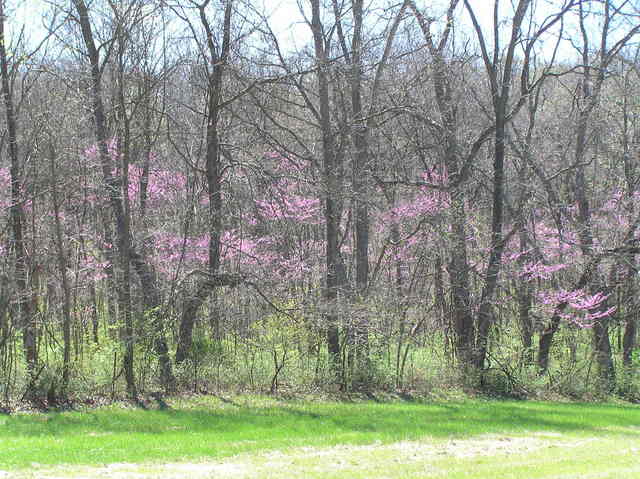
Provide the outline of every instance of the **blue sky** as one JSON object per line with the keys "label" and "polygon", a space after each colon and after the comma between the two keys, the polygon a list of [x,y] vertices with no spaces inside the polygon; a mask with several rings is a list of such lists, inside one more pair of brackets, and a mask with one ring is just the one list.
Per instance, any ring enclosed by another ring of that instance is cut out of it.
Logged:
{"label": "blue sky", "polygon": [[[298,4],[298,0],[253,0],[253,5],[268,14],[272,28],[279,36],[281,44],[286,50],[293,51],[311,40],[309,29],[304,23]],[[8,0],[10,19],[8,23],[9,34],[24,25],[27,36],[31,42],[35,42],[45,34],[42,25],[42,15],[49,10],[49,3],[45,0]],[[493,23],[493,0],[472,0],[471,3],[481,24],[489,32]],[[447,0],[416,0],[420,7],[429,6],[429,13],[437,18],[442,15],[446,6]],[[509,34],[510,25],[508,20],[512,13],[512,0],[502,0],[501,21],[501,28],[505,36]],[[537,0],[539,16],[545,16],[556,10],[561,0]],[[457,18],[468,36],[472,36],[471,25],[469,18],[463,7],[461,0],[457,10]],[[563,50],[563,57],[573,56],[573,52],[567,43]],[[385,0],[371,0],[368,5],[376,5],[389,3]],[[549,37],[546,44],[550,44],[553,38]],[[491,43],[490,33],[486,40]],[[551,51],[548,46],[543,52]],[[300,3],[307,4],[305,0]]]}

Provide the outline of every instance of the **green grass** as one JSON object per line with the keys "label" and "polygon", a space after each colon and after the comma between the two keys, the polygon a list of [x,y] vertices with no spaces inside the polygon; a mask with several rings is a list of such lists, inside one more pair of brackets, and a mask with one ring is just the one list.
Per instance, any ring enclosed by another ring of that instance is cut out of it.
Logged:
{"label": "green grass", "polygon": [[[553,477],[544,475],[526,474],[527,470],[543,474],[549,464],[580,477],[595,470],[594,461],[608,462],[613,452],[623,453],[629,445],[640,445],[640,407],[625,405],[470,400],[438,403],[404,402],[337,402],[281,401],[272,398],[240,397],[224,401],[214,397],[201,397],[196,399],[172,402],[171,410],[144,410],[115,406],[79,412],[0,416],[0,470],[14,470],[61,465],[100,465],[112,463],[147,463],[216,460],[240,454],[256,467],[253,476],[260,477],[260,458],[269,451],[278,450],[297,457],[296,448],[305,447],[321,448],[342,445],[392,444],[399,441],[427,441],[431,444],[444,444],[449,441],[503,436],[512,437],[557,436],[559,443],[568,441],[589,446],[570,448],[570,455],[550,447],[532,455],[515,450],[510,458],[520,457],[520,463],[510,465],[491,456],[478,455],[453,462],[431,458],[428,462],[431,473],[446,471],[446,475],[427,475],[424,462],[407,460],[394,477]],[[372,471],[384,470],[393,453],[379,446],[374,455],[367,448],[353,449],[349,455],[371,463],[364,472],[357,468],[350,472],[341,469],[334,475],[318,472],[316,477],[385,477],[372,475]],[[300,477],[315,477],[313,461],[303,455],[297,462],[305,471]],[[612,466],[638,465],[638,452],[628,457],[624,454]],[[516,474],[521,469],[524,475],[498,475],[502,467],[505,474]],[[640,477],[638,469],[629,477]],[[265,473],[264,477],[278,477],[272,473]]]}

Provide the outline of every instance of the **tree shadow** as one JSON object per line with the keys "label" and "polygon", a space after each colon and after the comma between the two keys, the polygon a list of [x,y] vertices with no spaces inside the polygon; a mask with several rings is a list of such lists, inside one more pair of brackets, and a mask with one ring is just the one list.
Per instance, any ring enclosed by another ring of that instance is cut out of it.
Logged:
{"label": "tree shadow", "polygon": [[213,434],[216,442],[249,440],[260,438],[303,440],[324,435],[335,437],[357,437],[362,441],[382,439],[391,440],[415,439],[427,436],[437,438],[469,436],[488,434],[525,434],[533,432],[596,434],[612,426],[620,430],[615,433],[640,439],[640,408],[633,406],[619,406],[584,404],[551,404],[504,401],[480,401],[453,403],[422,403],[418,402],[386,403],[373,402],[357,403],[296,403],[263,406],[243,405],[232,400],[215,396],[225,404],[232,405],[233,409],[208,406],[191,409],[109,409],[84,412],[56,413],[6,416],[0,424],[0,438],[35,436],[64,436],[89,433],[112,434],[133,434],[137,433],[159,435],[181,431],[186,433]]}

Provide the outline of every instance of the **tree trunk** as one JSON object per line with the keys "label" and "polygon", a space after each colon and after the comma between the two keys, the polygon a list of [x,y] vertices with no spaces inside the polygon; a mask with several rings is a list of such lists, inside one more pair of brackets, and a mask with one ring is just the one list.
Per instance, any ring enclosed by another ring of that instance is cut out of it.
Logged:
{"label": "tree trunk", "polygon": [[328,311],[326,315],[327,326],[326,331],[329,356],[335,377],[340,378],[342,374],[341,355],[337,308],[339,284],[338,271],[340,261],[338,239],[340,219],[339,197],[340,193],[334,142],[331,123],[328,72],[329,64],[325,47],[325,41],[321,19],[319,0],[311,0],[312,13],[311,26],[314,41],[315,57],[317,65],[317,82],[320,116],[320,127],[322,135],[322,156],[324,171],[324,214],[326,223],[325,238],[325,248],[326,264],[324,296],[327,304]]}
{"label": "tree trunk", "polygon": [[196,292],[186,299],[181,318],[176,356],[176,363],[181,363],[189,354],[192,344],[193,330],[197,313],[210,295],[214,287],[218,287],[224,284],[217,280],[220,268],[220,240],[222,233],[222,206],[222,179],[221,148],[218,128],[221,111],[222,93],[222,83],[225,67],[229,56],[231,43],[230,39],[233,2],[227,1],[224,12],[223,39],[219,53],[213,39],[210,26],[203,7],[199,9],[201,24],[208,33],[207,44],[211,63],[208,78],[207,130],[206,143],[206,178],[208,191],[209,209],[208,227],[209,237],[208,266],[209,277],[203,279],[196,287]]}
{"label": "tree trunk", "polygon": [[[539,338],[538,353],[538,358],[537,362],[538,372],[541,375],[546,374],[549,366],[549,357],[554,335],[558,331],[561,319],[560,312],[556,311],[552,317],[550,322],[540,334]],[[566,307],[561,309],[563,310],[567,307]]]}
{"label": "tree trunk", "polygon": [[[444,185],[450,187],[450,217],[452,238],[447,269],[451,286],[451,299],[452,321],[455,331],[455,353],[459,365],[464,372],[472,366],[474,342],[474,323],[471,311],[469,271],[466,228],[467,219],[465,205],[464,186],[460,182],[455,185]],[[444,52],[453,24],[453,13],[459,0],[451,0],[449,5],[445,30],[441,34],[440,40],[436,43],[430,29],[431,24],[418,9],[413,1],[408,4],[414,13],[433,59],[433,71],[432,82],[442,126],[440,133],[443,141],[443,162],[447,181],[451,181],[460,175],[460,165],[458,137],[459,128],[456,102],[453,98],[453,91]]]}
{"label": "tree trunk", "polygon": [[504,249],[503,230],[504,184],[505,179],[504,168],[506,129],[506,102],[509,96],[507,92],[503,90],[500,98],[493,101],[497,103],[495,109],[496,123],[494,149],[492,209],[491,244],[488,264],[485,274],[484,283],[477,320],[476,341],[474,364],[477,369],[483,369],[488,351],[488,338],[493,318],[492,302],[498,282],[498,277],[502,262],[502,254]]}
{"label": "tree trunk", "polygon": [[67,271],[68,265],[67,255],[64,246],[60,216],[60,201],[57,181],[58,181],[57,169],[55,164],[56,160],[56,155],[53,143],[50,147],[50,159],[51,187],[54,212],[55,232],[55,241],[57,253],[58,267],[59,267],[62,281],[63,299],[63,358],[62,381],[60,392],[62,398],[66,399],[70,376],[71,333],[71,293]]}
{"label": "tree trunk", "polygon": [[534,360],[533,355],[533,326],[530,314],[532,302],[531,295],[531,287],[525,282],[521,282],[518,287],[518,317],[521,329],[521,336],[524,353],[523,354],[523,362],[528,365],[532,364]]}
{"label": "tree trunk", "polygon": [[632,311],[627,314],[623,339],[623,363],[626,369],[631,370],[633,366],[633,354],[636,346],[637,330],[637,311]]}
{"label": "tree trunk", "polygon": [[[370,223],[368,202],[369,164],[368,129],[362,102],[361,82],[362,70],[362,38],[363,0],[353,0],[352,4],[354,21],[354,30],[352,40],[352,64],[351,99],[353,119],[353,130],[352,135],[355,152],[355,158],[353,164],[353,187],[355,210],[356,301],[364,302],[366,298],[369,275],[369,227]],[[366,345],[368,334],[368,317],[359,317],[357,321],[350,326],[354,329],[355,366],[356,370],[364,370],[366,366]]]}
{"label": "tree trunk", "polygon": [[[560,302],[555,308],[549,323],[546,327],[540,334],[539,338],[538,359],[538,371],[540,375],[544,374],[548,371],[550,351],[554,335],[558,331],[562,314],[568,306],[569,302]],[[602,259],[602,255],[596,255],[591,258],[585,268],[579,280],[574,286],[572,290],[577,290],[585,288],[591,282],[599,264]]]}
{"label": "tree trunk", "polygon": [[34,309],[31,300],[29,273],[29,260],[25,246],[24,231],[24,219],[22,186],[23,180],[19,158],[17,135],[17,119],[15,113],[13,94],[10,76],[6,47],[8,43],[5,34],[5,0],[0,0],[0,69],[6,120],[10,161],[11,193],[10,221],[13,238],[12,247],[15,257],[15,279],[18,310],[20,315],[20,326],[22,330],[23,346],[29,379],[28,390],[24,397],[29,397],[33,390],[38,361],[37,352],[37,333],[34,320]]}
{"label": "tree trunk", "polygon": [[104,183],[111,207],[114,213],[117,239],[122,253],[127,255],[139,278],[143,294],[143,299],[146,313],[150,316],[151,322],[154,328],[154,349],[160,364],[160,381],[165,389],[173,389],[175,381],[165,336],[164,323],[160,309],[162,304],[156,276],[152,266],[133,247],[127,225],[121,195],[121,183],[118,178],[113,176],[114,166],[107,147],[108,138],[107,131],[107,125],[102,97],[100,59],[98,50],[95,43],[88,10],[84,0],[73,0],[78,16],[84,42],[91,65],[91,78],[92,110],[95,126],[95,132],[98,144],[98,152],[101,164]]}
{"label": "tree trunk", "polygon": [[455,343],[456,356],[460,366],[464,370],[471,366],[473,357],[474,325],[470,307],[470,288],[465,226],[466,216],[463,191],[454,191],[451,198],[452,246],[448,268],[449,278],[451,286],[451,295],[453,322],[456,334]]}
{"label": "tree trunk", "polygon": [[615,371],[612,354],[612,350],[610,341],[608,325],[608,321],[605,317],[605,321],[597,321],[593,326],[593,334],[595,355],[598,366],[598,374],[602,385],[607,391],[611,391],[615,383]]}
{"label": "tree trunk", "polygon": [[[483,369],[488,351],[488,338],[493,320],[492,302],[498,285],[498,278],[502,265],[502,256],[505,245],[503,239],[505,171],[505,144],[507,135],[506,126],[509,120],[508,111],[513,79],[515,53],[516,47],[521,46],[522,25],[533,0],[520,0],[516,3],[511,29],[509,42],[504,50],[504,58],[498,53],[501,49],[499,42],[500,37],[498,20],[494,17],[493,32],[494,43],[492,58],[489,54],[482,29],[468,0],[464,0],[465,7],[471,18],[480,45],[491,92],[495,125],[494,135],[492,213],[490,253],[487,267],[484,274],[484,281],[477,318],[474,357],[474,365],[476,369]],[[522,64],[521,78],[526,79],[529,73],[529,61],[527,56]],[[519,100],[516,104],[516,109],[520,107],[528,91],[524,87]],[[527,50],[532,47],[534,43],[526,43]],[[498,0],[494,5],[497,18]],[[535,43],[535,37],[530,41]]]}

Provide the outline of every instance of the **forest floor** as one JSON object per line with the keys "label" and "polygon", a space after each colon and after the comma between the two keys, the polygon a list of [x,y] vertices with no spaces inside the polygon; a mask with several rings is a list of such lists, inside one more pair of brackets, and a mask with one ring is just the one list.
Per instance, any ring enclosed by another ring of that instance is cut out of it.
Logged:
{"label": "forest floor", "polygon": [[162,478],[398,478],[563,478],[640,478],[640,407],[626,404],[608,404],[470,400],[435,403],[415,402],[360,402],[288,401],[268,397],[240,396],[229,399],[210,396],[171,401],[169,410],[145,410],[119,405],[84,411],[42,414],[20,414],[0,417],[0,478],[126,478],[139,479]]}

